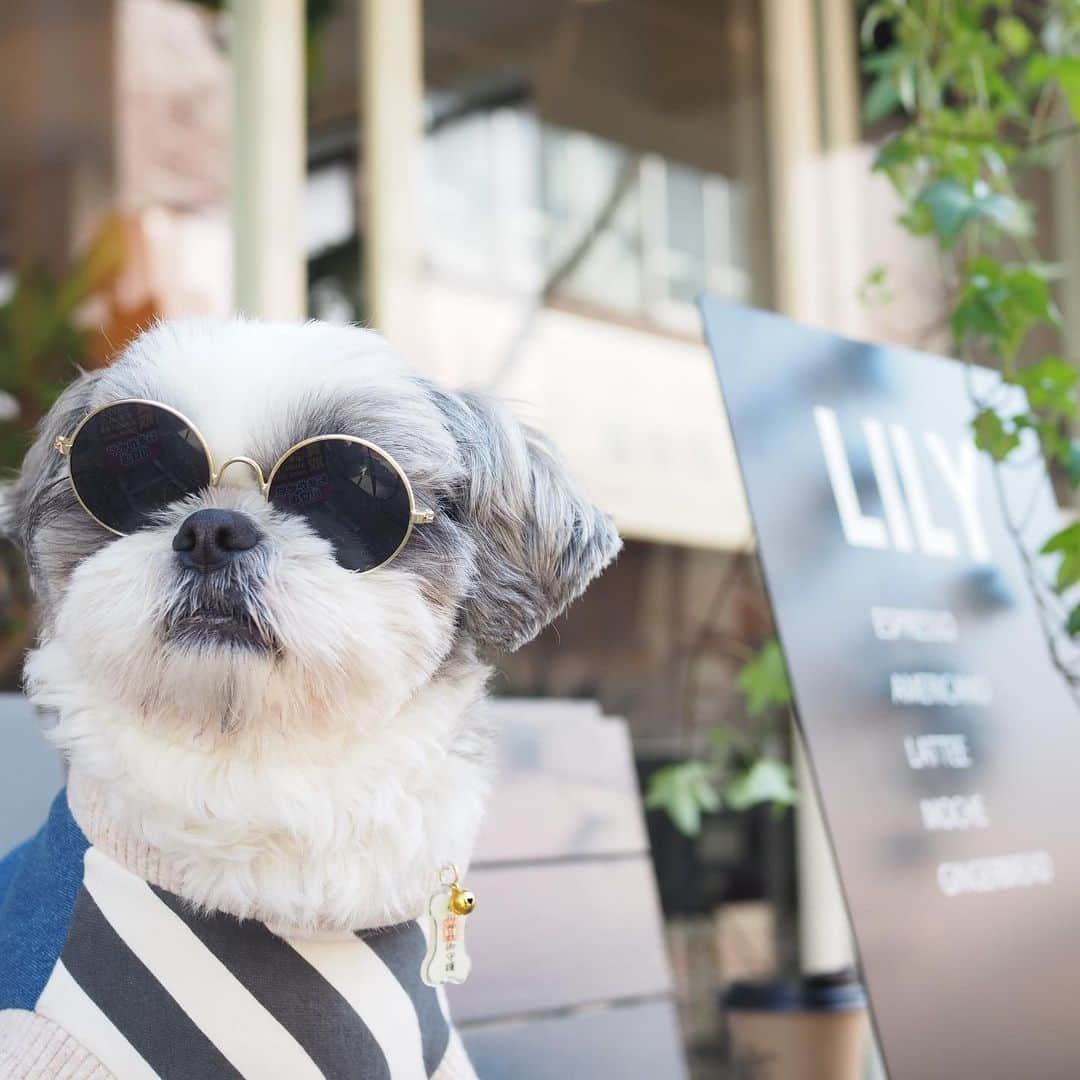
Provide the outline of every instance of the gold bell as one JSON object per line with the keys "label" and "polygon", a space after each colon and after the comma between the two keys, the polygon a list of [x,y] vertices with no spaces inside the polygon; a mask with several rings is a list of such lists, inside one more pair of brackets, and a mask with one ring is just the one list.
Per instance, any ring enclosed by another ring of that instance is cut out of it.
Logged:
{"label": "gold bell", "polygon": [[476,899],[474,894],[469,890],[460,887],[455,884],[450,887],[449,906],[452,912],[459,916],[467,916],[474,910]]}

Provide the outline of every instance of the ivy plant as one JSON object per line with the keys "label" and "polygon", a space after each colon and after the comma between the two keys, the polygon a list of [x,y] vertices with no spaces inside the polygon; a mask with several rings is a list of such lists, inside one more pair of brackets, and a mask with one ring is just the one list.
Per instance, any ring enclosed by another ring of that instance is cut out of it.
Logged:
{"label": "ivy plant", "polygon": [[[868,85],[863,104],[866,124],[887,123],[891,131],[877,152],[873,168],[887,177],[902,201],[901,225],[912,235],[933,244],[938,252],[955,354],[963,360],[997,368],[1006,383],[1024,390],[1022,408],[992,400],[974,402],[973,432],[976,443],[999,467],[1007,467],[1025,442],[1034,439],[1049,462],[1074,486],[1080,483],[1080,445],[1071,435],[1080,411],[1080,374],[1072,359],[1053,352],[1033,352],[1033,342],[1062,327],[1052,285],[1062,272],[1038,249],[1038,209],[1024,194],[1032,174],[1052,168],[1064,143],[1080,134],[1080,0],[874,0],[863,4],[861,34]],[[780,720],[789,713],[790,694],[779,646],[770,640],[741,671],[738,684],[755,727],[751,736],[714,730],[709,755],[668,766],[653,775],[645,805],[666,810],[680,831],[697,833],[702,815],[726,807],[737,811],[766,801],[783,808],[795,800],[789,765],[768,753]],[[1058,603],[1039,605],[1052,658],[1075,692],[1080,691],[1080,672],[1068,660],[1063,644],[1080,636],[1080,609],[1071,592],[1080,582],[1080,523],[1069,525],[1046,538],[1038,554],[1021,543],[1019,525],[1008,518],[1034,586],[1060,598]],[[884,303],[893,296],[885,266],[873,269],[859,293],[866,302]],[[1041,555],[1056,559],[1055,573],[1043,583]]]}
{"label": "ivy plant", "polygon": [[[904,204],[900,222],[913,237],[925,237],[938,250],[955,354],[963,360],[997,368],[1004,381],[1025,393],[974,400],[974,442],[1001,468],[1012,464],[1024,444],[1034,440],[1057,473],[1075,486],[1080,480],[1080,445],[1071,437],[1078,413],[1079,373],[1073,359],[1037,348],[1037,342],[1058,339],[1062,320],[1054,299],[1054,280],[1064,273],[1039,250],[1038,207],[1026,197],[1036,173],[1052,169],[1064,145],[1080,133],[1080,0],[876,0],[864,6],[861,35],[869,86],[864,99],[864,120],[869,124],[888,121],[893,131],[878,149],[873,169],[885,175]],[[1046,539],[1039,553],[1028,550],[1021,538],[1022,529],[1002,496],[1002,506],[1034,587],[1051,600],[1039,605],[1052,658],[1075,692],[1080,682],[1067,642],[1080,634],[1080,609],[1070,592],[1080,581],[1080,527],[1069,525]],[[882,287],[884,268],[876,269],[863,293]],[[1057,570],[1046,580],[1040,555],[1055,557]]]}
{"label": "ivy plant", "polygon": [[743,811],[766,802],[781,811],[794,803],[796,796],[790,765],[774,753],[790,714],[791,691],[780,647],[775,639],[770,639],[741,668],[736,682],[752,724],[747,733],[717,727],[711,734],[708,755],[666,766],[653,775],[645,799],[646,808],[665,810],[677,828],[689,836],[700,831],[702,815],[725,809]]}
{"label": "ivy plant", "polygon": [[10,288],[0,300],[0,394],[5,396],[4,416],[0,416],[0,469],[7,470],[17,467],[31,441],[34,428],[71,378],[77,366],[89,360],[90,338],[80,314],[87,302],[110,290],[123,266],[126,255],[123,220],[117,216],[109,216],[98,229],[85,251],[61,274],[40,266],[31,266],[12,274]]}

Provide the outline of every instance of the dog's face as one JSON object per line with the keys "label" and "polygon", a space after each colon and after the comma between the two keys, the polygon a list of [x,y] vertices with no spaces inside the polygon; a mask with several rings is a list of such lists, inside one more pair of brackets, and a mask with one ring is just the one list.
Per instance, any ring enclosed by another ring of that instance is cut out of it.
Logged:
{"label": "dog's face", "polygon": [[[531,638],[569,603],[614,555],[620,543],[611,524],[580,495],[550,452],[494,406],[477,397],[446,393],[403,368],[374,333],[313,323],[297,326],[234,321],[162,325],[141,336],[109,369],[78,378],[47,416],[8,501],[9,530],[23,546],[42,608],[42,642],[62,653],[88,695],[180,730],[236,731],[249,726],[332,725],[345,716],[394,714],[451,656],[512,650]],[[267,503],[254,470],[238,463],[226,470],[217,484],[164,507],[153,522],[128,535],[115,536],[86,514],[68,480],[66,459],[53,445],[95,407],[131,397],[156,401],[179,411],[198,428],[218,464],[239,456],[255,460],[265,477],[285,450],[308,437],[336,434],[365,438],[390,454],[408,476],[418,508],[434,511],[434,521],[415,529],[396,560],[360,575],[340,564],[334,546],[298,517]],[[251,539],[208,567],[184,557],[182,533],[197,511],[220,510]]]}

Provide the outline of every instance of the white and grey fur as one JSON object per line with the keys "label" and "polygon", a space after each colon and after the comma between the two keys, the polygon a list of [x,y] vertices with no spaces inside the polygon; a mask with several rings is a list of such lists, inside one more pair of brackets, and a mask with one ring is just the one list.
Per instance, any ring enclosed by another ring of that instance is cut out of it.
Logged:
{"label": "white and grey fur", "polygon": [[[491,656],[525,644],[562,611],[613,558],[621,544],[611,523],[579,492],[548,445],[483,396],[450,393],[409,371],[374,332],[315,323],[287,325],[236,320],[159,324],[130,345],[110,368],[78,377],[47,416],[7,500],[8,530],[25,552],[41,608],[40,637],[25,670],[32,699],[59,715],[50,737],[68,754],[72,770],[105,789],[110,812],[132,834],[160,849],[192,902],[294,931],[372,927],[413,918],[423,910],[438,866],[468,863],[488,784],[490,739],[481,705]],[[131,397],[154,399],[180,410],[198,426],[217,461],[251,456],[267,474],[280,454],[302,438],[331,432],[363,436],[391,453],[411,480],[419,507],[435,510],[434,523],[418,528],[394,563],[364,576],[339,567],[328,542],[264,502],[251,469],[233,465],[216,487],[166,509],[157,524],[121,538],[104,530],[77,503],[55,442],[96,405]],[[238,510],[252,517],[263,539],[224,570],[209,575],[182,568],[172,549],[173,536],[188,513],[209,505]],[[246,636],[219,634],[206,613],[245,625]]]}

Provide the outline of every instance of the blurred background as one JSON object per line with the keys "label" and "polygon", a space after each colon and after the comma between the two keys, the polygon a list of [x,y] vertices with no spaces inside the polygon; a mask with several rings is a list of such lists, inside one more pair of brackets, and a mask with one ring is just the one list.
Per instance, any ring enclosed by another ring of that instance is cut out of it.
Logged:
{"label": "blurred background", "polygon": [[[945,301],[933,251],[895,224],[899,204],[886,179],[869,168],[890,120],[861,116],[868,76],[860,74],[859,6],[850,0],[242,0],[228,6],[210,0],[6,0],[0,21],[0,466],[16,466],[31,429],[74,368],[104,364],[150,319],[230,313],[370,323],[431,377],[497,392],[555,440],[594,499],[616,518],[627,550],[561,622],[502,665],[494,690],[508,696],[591,698],[629,722],[643,788],[662,767],[692,756],[719,732],[782,764],[791,760],[781,671],[764,645],[772,634],[736,463],[694,301],[701,292],[778,311],[851,336],[947,349]],[[715,992],[726,981],[791,965],[796,929],[793,815],[781,812],[788,778],[773,773],[736,808],[707,816],[693,837],[654,810],[648,821],[688,1047],[705,1062],[721,1039]],[[1075,159],[1029,191],[1056,259],[1076,266]],[[33,627],[18,562],[9,556],[0,667],[10,688]],[[878,264],[889,263],[891,304],[867,303],[866,284]],[[1062,298],[1065,338],[1077,342],[1080,308],[1074,295]],[[870,55],[890,48],[887,28],[863,45]]]}

